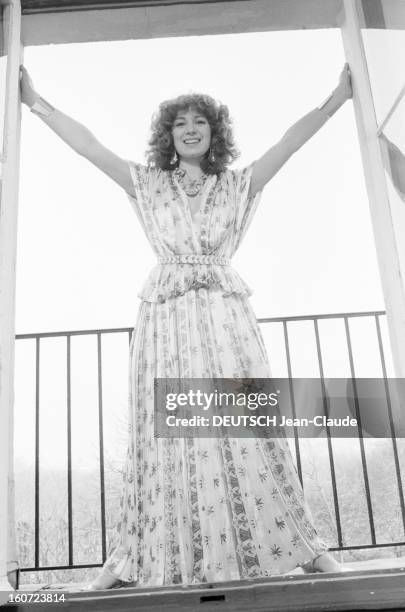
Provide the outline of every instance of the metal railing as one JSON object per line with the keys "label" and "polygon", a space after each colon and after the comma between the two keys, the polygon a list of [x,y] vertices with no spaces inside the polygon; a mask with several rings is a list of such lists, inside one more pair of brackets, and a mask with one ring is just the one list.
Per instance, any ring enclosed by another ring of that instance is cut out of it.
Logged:
{"label": "metal railing", "polygon": [[[385,311],[372,311],[370,312],[362,312],[312,315],[291,317],[265,318],[259,319],[259,323],[280,323],[283,327],[288,376],[292,380],[293,374],[291,363],[288,328],[288,323],[295,322],[309,321],[313,323],[313,331],[315,336],[319,376],[322,382],[322,393],[326,402],[327,393],[323,382],[325,378],[318,321],[323,320],[340,320],[344,322],[345,336],[356,407],[356,413],[359,414],[359,410],[356,387],[356,378],[351,335],[348,320],[363,317],[371,317],[374,321],[382,376],[384,381],[390,428],[395,470],[395,477],[399,500],[401,514],[402,526],[405,533],[405,504],[400,461],[392,413],[388,382],[386,359],[382,338],[380,318],[385,316]],[[329,548],[335,551],[403,546],[405,541],[378,543],[376,537],[368,471],[363,434],[359,427],[359,438],[362,469],[366,498],[368,518],[371,537],[371,543],[360,545],[344,545],[337,488],[332,440],[328,428],[326,428],[328,455],[333,494],[333,502],[337,534],[338,546]],[[299,438],[294,427],[294,437],[297,469],[301,483],[303,483]],[[294,410],[294,394],[291,386],[290,391]]]}
{"label": "metal railing", "polygon": [[[22,334],[16,335],[16,340],[21,341],[28,340],[35,341],[35,460],[34,474],[35,482],[34,526],[35,536],[34,566],[21,568],[25,572],[52,570],[64,570],[99,567],[107,558],[106,501],[104,453],[102,338],[108,334],[128,334],[129,343],[134,328],[115,328],[74,331]],[[40,431],[39,427],[40,413],[40,382],[41,342],[48,338],[66,338],[67,458],[67,554],[68,563],[64,565],[41,566],[39,550],[40,518]],[[72,364],[71,337],[95,335],[97,340],[98,431],[100,495],[100,530],[102,563],[75,564],[73,550],[74,538],[73,511],[72,472],[72,416],[71,371]],[[341,321],[344,325],[346,345],[352,380],[356,380],[353,349],[349,323],[356,318],[367,317],[374,321],[382,377],[387,384],[387,369],[380,320],[386,314],[381,311],[329,314],[268,318],[258,318],[260,325],[272,324],[281,326],[284,340],[284,347],[288,379],[294,376],[291,357],[289,328],[294,322],[311,322],[314,336],[320,381],[324,380],[324,362],[321,345],[319,322],[326,319]],[[334,454],[330,435],[327,436],[327,441],[330,475],[332,484],[334,516],[336,526],[337,546],[329,548],[336,551],[405,546],[405,541],[379,542],[376,535],[373,506],[371,498],[368,469],[363,437],[360,430],[359,436],[362,470],[371,539],[371,543],[357,544],[344,543],[337,487]],[[395,470],[395,476],[403,527],[405,532],[405,506],[400,461],[397,442],[391,420],[391,436]],[[303,481],[299,437],[295,435],[295,450],[297,469],[301,482]],[[388,389],[386,386],[388,406],[390,410]]]}

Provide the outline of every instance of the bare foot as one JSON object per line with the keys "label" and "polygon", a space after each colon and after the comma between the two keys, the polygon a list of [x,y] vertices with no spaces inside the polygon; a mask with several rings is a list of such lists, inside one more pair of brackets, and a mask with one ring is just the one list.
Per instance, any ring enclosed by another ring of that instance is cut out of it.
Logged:
{"label": "bare foot", "polygon": [[316,557],[311,561],[302,565],[302,569],[303,569],[305,573],[314,573],[318,572],[323,573],[339,573],[349,571],[354,571],[353,568],[343,565],[337,562],[330,553],[326,552]]}
{"label": "bare foot", "polygon": [[314,571],[316,571],[325,573],[329,572],[333,573],[346,571],[343,565],[339,563],[334,559],[330,553],[325,553],[317,557],[313,562],[313,567]]}
{"label": "bare foot", "polygon": [[108,589],[115,588],[121,585],[122,581],[118,579],[111,573],[104,569],[94,581],[80,589],[82,591],[89,591],[104,590]]}

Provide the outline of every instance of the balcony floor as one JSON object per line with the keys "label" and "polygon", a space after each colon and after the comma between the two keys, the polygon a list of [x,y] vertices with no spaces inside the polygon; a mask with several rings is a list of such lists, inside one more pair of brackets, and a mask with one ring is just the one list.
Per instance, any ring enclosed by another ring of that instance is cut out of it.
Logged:
{"label": "balcony floor", "polygon": [[[68,600],[64,603],[53,604],[52,609],[62,609],[74,612],[94,611],[101,612],[113,610],[117,612],[133,610],[140,612],[161,612],[163,605],[167,612],[240,612],[304,612],[351,610],[388,610],[405,611],[405,558],[393,559],[381,559],[351,563],[352,571],[339,574],[318,574],[306,575],[299,569],[288,575],[263,579],[237,581],[181,587],[177,586],[146,588],[132,587],[96,592],[79,592],[80,585],[22,585],[20,592],[33,592],[45,587],[42,593],[65,592]],[[27,612],[51,609],[49,603],[8,604],[0,610],[16,610]]]}

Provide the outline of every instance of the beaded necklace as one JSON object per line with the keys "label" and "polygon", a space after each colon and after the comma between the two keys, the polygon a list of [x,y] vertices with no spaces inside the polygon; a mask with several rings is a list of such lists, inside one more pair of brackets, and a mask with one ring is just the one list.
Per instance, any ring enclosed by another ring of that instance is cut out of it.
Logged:
{"label": "beaded necklace", "polygon": [[190,197],[194,197],[198,195],[201,191],[208,177],[208,175],[204,173],[197,179],[191,179],[185,169],[176,168],[173,173],[178,181],[182,186],[186,194]]}

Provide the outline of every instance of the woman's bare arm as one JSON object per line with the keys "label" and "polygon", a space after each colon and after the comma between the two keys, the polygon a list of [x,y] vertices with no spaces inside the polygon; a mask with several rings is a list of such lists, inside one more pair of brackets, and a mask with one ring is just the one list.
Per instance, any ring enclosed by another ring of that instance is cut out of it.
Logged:
{"label": "woman's bare arm", "polygon": [[348,99],[352,96],[350,73],[348,65],[346,64],[340,76],[338,87],[333,92],[327,102],[321,109],[317,108],[311,111],[295,123],[284,135],[279,142],[272,147],[260,158],[254,162],[250,190],[250,195],[253,195],[262,189],[271,178],[277,173],[290,157],[306,143],[344,103]]}
{"label": "woman's bare arm", "polygon": [[[127,191],[129,194],[134,195],[133,190],[133,184],[130,173],[128,162],[116,155],[111,151],[100,143],[92,133],[83,125],[57,109],[56,109],[48,116],[43,116],[39,115],[43,122],[47,124],[59,137],[77,153],[86,158]],[[21,76],[20,80],[21,92],[21,99],[23,103],[30,107],[37,101],[40,97],[35,90],[31,79],[25,68],[21,66]]]}

